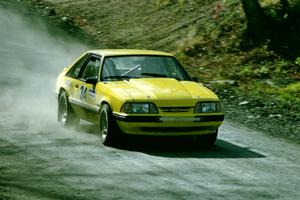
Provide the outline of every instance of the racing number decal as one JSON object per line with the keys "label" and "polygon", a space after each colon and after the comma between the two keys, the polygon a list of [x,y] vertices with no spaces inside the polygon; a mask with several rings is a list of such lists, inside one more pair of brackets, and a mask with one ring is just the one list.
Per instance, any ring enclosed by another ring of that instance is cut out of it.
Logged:
{"label": "racing number decal", "polygon": [[86,98],[87,88],[83,85],[80,86],[80,91],[79,96],[81,101],[85,102],[86,100]]}

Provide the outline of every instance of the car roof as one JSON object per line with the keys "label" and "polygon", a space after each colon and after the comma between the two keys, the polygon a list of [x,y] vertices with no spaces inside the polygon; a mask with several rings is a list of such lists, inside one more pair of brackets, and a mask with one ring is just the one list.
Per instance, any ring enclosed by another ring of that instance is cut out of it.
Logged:
{"label": "car roof", "polygon": [[146,50],[128,49],[101,49],[97,50],[91,50],[87,52],[91,53],[96,54],[103,56],[115,56],[132,55],[154,55],[169,56],[173,56],[172,54],[164,52],[158,51]]}

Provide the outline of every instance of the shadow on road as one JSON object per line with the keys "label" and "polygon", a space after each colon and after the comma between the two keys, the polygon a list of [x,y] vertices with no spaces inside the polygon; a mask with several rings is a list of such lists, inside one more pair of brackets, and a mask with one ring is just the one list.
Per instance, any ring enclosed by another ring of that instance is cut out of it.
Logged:
{"label": "shadow on road", "polygon": [[[148,137],[128,136],[122,139],[123,141],[116,148],[123,150],[140,152],[154,156],[162,157],[177,158],[264,158],[265,156],[258,153],[252,150],[248,147],[242,147],[224,140],[218,139],[213,147],[209,148],[202,146],[193,138],[187,137]],[[99,134],[97,126],[91,125],[80,125],[76,130],[92,134]]]}
{"label": "shadow on road", "polygon": [[190,138],[160,138],[138,139],[133,139],[126,143],[126,145],[122,146],[121,149],[125,150],[142,152],[153,156],[175,158],[261,158],[265,157],[265,156],[255,152],[247,147],[241,147],[226,141],[218,139],[213,147],[209,148],[202,146],[196,141]]}

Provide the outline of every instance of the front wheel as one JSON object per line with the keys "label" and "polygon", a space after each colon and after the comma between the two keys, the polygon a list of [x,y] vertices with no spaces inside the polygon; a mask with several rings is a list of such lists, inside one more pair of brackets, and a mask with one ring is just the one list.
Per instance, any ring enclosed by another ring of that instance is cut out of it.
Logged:
{"label": "front wheel", "polygon": [[58,105],[58,121],[60,121],[64,127],[69,127],[78,125],[79,121],[79,119],[76,115],[71,107],[70,103],[68,101],[67,97],[66,92],[63,91],[59,96]]}
{"label": "front wheel", "polygon": [[217,129],[214,133],[198,136],[197,135],[197,140],[202,146],[206,147],[210,147],[214,146],[215,143],[217,138],[218,132],[218,131]]}
{"label": "front wheel", "polygon": [[114,119],[113,118],[112,113],[110,108],[107,104],[103,104],[100,111],[100,137],[101,141],[104,145],[111,146],[115,144],[119,138],[117,138],[117,136],[119,132],[117,125]]}

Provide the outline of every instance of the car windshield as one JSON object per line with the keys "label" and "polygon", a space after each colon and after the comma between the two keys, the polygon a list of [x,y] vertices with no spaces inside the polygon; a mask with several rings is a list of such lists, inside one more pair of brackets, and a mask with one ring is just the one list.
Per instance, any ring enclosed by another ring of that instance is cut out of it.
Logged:
{"label": "car windshield", "polygon": [[105,58],[102,71],[101,80],[106,81],[118,80],[134,78],[151,78],[155,77],[164,78],[173,78],[179,80],[191,80],[190,76],[187,73],[177,60],[173,57],[169,56],[144,56],[138,55],[140,56],[117,56],[109,57]]}

